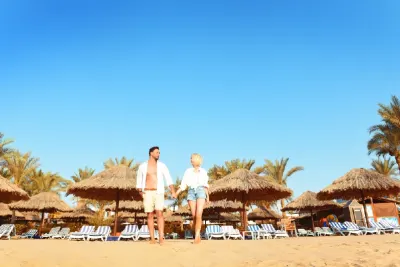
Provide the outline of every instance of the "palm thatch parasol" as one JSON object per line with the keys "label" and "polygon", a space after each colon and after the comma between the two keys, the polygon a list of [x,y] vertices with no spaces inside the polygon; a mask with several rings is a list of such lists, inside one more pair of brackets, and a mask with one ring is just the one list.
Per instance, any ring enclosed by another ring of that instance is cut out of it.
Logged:
{"label": "palm thatch parasol", "polygon": [[[9,207],[7,204],[1,203],[0,204],[0,217],[12,217],[13,212]],[[23,214],[18,211],[15,211],[15,217],[19,218],[23,218],[24,216]]]}
{"label": "palm thatch parasol", "polygon": [[317,199],[317,195],[315,192],[307,191],[301,195],[283,208],[282,211],[296,211],[309,212],[311,216],[312,224],[312,229],[314,232],[314,223],[313,212],[321,210],[334,208],[338,208],[342,207],[337,203],[332,201],[325,201],[319,200]]}
{"label": "palm thatch parasol", "polygon": [[[121,201],[119,204],[119,211],[140,212],[144,212],[144,208],[143,201]],[[107,211],[115,211],[116,204],[114,203],[106,206],[105,209]]]}
{"label": "palm thatch parasol", "polygon": [[224,200],[214,201],[207,202],[205,205],[204,210],[205,213],[219,213],[224,211],[225,212],[234,212],[242,210],[242,203],[241,203],[234,201],[229,201],[225,199]]}
{"label": "palm thatch parasol", "polygon": [[9,203],[15,201],[23,200],[27,200],[29,199],[29,195],[23,190],[0,175],[0,202],[3,203]]}
{"label": "palm thatch parasol", "polygon": [[177,215],[172,213],[173,212],[165,212],[164,215],[165,221],[168,222],[183,222],[183,220],[182,216]]}
{"label": "palm thatch parasol", "polygon": [[73,211],[69,212],[61,213],[58,217],[58,218],[66,220],[75,220],[77,221],[82,220],[86,220],[92,218],[95,213],[94,211],[87,207],[88,206],[84,203],[79,203],[78,205]]}
{"label": "palm thatch parasol", "polygon": [[137,219],[146,219],[147,217],[147,215],[143,212],[120,212],[118,215],[119,218],[124,218],[122,219],[130,218],[134,218],[136,222]]}
{"label": "palm thatch parasol", "polygon": [[107,169],[89,178],[74,184],[67,189],[67,194],[72,194],[83,198],[101,200],[110,201],[115,200],[116,202],[114,228],[114,234],[116,234],[118,217],[119,205],[119,200],[140,200],[142,199],[136,188],[136,177],[134,170],[126,166],[118,165],[117,166]]}
{"label": "palm thatch parasol", "polygon": [[177,215],[186,216],[184,217],[190,216],[192,215],[189,205],[184,205],[186,206],[179,207],[179,209],[178,210],[173,213]]}
{"label": "palm thatch parasol", "polygon": [[253,220],[266,220],[271,219],[275,220],[283,218],[280,215],[273,211],[273,210],[262,207],[263,208],[256,208],[255,210],[248,214],[248,219]]}
{"label": "palm thatch parasol", "polygon": [[53,213],[59,211],[71,211],[70,207],[63,201],[60,198],[56,193],[52,192],[43,192],[33,196],[29,200],[25,201],[20,201],[9,205],[10,209],[14,210],[23,211],[34,211],[41,212],[41,222],[39,230],[39,236],[41,232],[44,221],[44,213]]}
{"label": "palm thatch parasol", "polygon": [[22,219],[25,221],[39,221],[40,223],[41,219],[40,214],[36,212],[21,212],[21,213],[23,217]]}
{"label": "palm thatch parasol", "polygon": [[214,216],[216,215],[206,215],[206,218],[212,221],[213,223],[214,221],[221,222],[240,222],[241,220],[240,216],[239,214],[227,213],[222,213],[217,217]]}
{"label": "palm thatch parasol", "polygon": [[291,196],[292,192],[290,189],[280,185],[245,169],[238,169],[232,173],[212,183],[210,187],[210,198],[212,201],[226,199],[243,203],[242,211],[243,215],[243,225],[246,230],[247,228],[247,222],[246,207],[249,202],[262,200],[267,201],[274,201]]}
{"label": "palm thatch parasol", "polygon": [[317,194],[317,198],[321,200],[338,199],[362,199],[365,214],[366,224],[369,225],[365,201],[365,197],[382,197],[390,195],[396,195],[400,193],[400,182],[374,171],[367,170],[367,169],[360,168],[351,170],[343,176],[334,181],[332,184],[322,190]]}

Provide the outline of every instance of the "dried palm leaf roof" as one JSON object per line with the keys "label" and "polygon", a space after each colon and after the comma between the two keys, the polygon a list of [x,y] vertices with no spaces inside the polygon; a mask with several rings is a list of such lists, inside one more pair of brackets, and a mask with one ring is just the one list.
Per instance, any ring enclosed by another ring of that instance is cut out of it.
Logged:
{"label": "dried palm leaf roof", "polygon": [[41,217],[39,213],[35,212],[21,212],[22,216],[23,214],[23,219],[21,220],[28,221],[41,221]]}
{"label": "dried palm leaf roof", "polygon": [[177,211],[174,212],[174,214],[184,216],[191,216],[192,212],[191,214],[190,207],[187,205],[179,207]]}
{"label": "dried palm leaf roof", "polygon": [[166,222],[182,222],[183,220],[182,216],[176,215],[169,212],[168,212],[164,214],[164,218]]}
{"label": "dried palm leaf roof", "polygon": [[368,197],[380,197],[390,195],[396,195],[400,193],[400,182],[374,171],[361,168],[359,169],[353,169],[333,182],[333,183],[322,190],[317,194],[317,198],[321,200],[336,199],[348,199]]}
{"label": "dried palm leaf roof", "polygon": [[[1,203],[0,204],[0,217],[11,217],[12,215],[12,211],[7,204]],[[24,217],[22,213],[18,211],[15,211],[15,217],[19,218],[23,218]]]}
{"label": "dried palm leaf roof", "polygon": [[227,213],[221,213],[219,216],[215,214],[209,215],[205,215],[204,219],[209,220],[212,222],[240,222],[241,220],[240,216],[239,214]]}
{"label": "dried palm leaf roof", "polygon": [[292,191],[288,188],[287,188],[267,179],[266,177],[262,177],[246,169],[239,169],[221,179],[212,182],[210,189],[210,199],[214,201],[224,199],[243,202],[244,201],[256,201],[260,200],[271,201],[275,201],[279,199],[286,198],[292,195]]}
{"label": "dried palm leaf roof", "polygon": [[337,208],[341,207],[340,205],[332,201],[327,200],[327,201],[318,200],[317,198],[317,194],[315,192],[307,191],[301,195],[283,208],[282,211],[300,211],[304,210],[311,211],[311,210],[316,211],[326,209]]}
{"label": "dried palm leaf roof", "polygon": [[53,213],[59,211],[71,211],[71,208],[63,201],[60,198],[56,193],[50,192],[43,192],[36,195],[32,196],[29,200],[16,202],[9,205],[10,209],[14,210],[25,211],[38,211],[42,212]]}
{"label": "dried palm leaf roof", "polygon": [[205,205],[204,210],[207,213],[212,213],[225,211],[226,212],[233,212],[238,211],[242,209],[242,203],[234,201],[229,201],[225,199],[223,200],[207,202]]}
{"label": "dried palm leaf roof", "polygon": [[147,214],[143,212],[139,212],[135,214],[135,212],[120,212],[119,214],[118,212],[118,217],[121,218],[125,219],[126,218],[130,218],[134,219],[135,218],[139,219],[143,219],[147,218]]}
{"label": "dried palm leaf roof", "polygon": [[29,195],[23,190],[16,185],[12,183],[6,179],[4,177],[0,176],[0,202],[5,203],[9,203],[15,201],[23,200],[27,200],[29,199]]}
{"label": "dried palm leaf roof", "polygon": [[140,200],[142,199],[136,188],[136,176],[134,170],[126,166],[120,165],[105,170],[87,179],[81,181],[70,186],[67,191],[67,194],[72,194],[83,198],[110,201],[118,199],[121,200]]}
{"label": "dried palm leaf roof", "polygon": [[69,212],[62,213],[58,216],[57,217],[61,219],[75,220],[86,219],[92,218],[95,213],[94,211],[89,208],[85,205],[81,206],[79,206],[75,209],[73,211]]}
{"label": "dried palm leaf roof", "polygon": [[255,210],[248,214],[248,219],[251,220],[259,220],[276,219],[281,219],[282,217],[271,209],[261,208],[256,208]]}
{"label": "dried palm leaf roof", "polygon": [[[122,211],[139,212],[143,212],[144,210],[144,208],[143,201],[121,201],[119,204],[119,210]],[[114,203],[106,206],[105,209],[107,211],[115,211],[116,204]]]}

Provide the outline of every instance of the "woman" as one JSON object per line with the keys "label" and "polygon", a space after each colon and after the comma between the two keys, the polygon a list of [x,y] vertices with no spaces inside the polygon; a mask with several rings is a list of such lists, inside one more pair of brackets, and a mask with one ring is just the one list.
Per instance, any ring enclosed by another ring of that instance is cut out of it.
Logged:
{"label": "woman", "polygon": [[192,214],[193,221],[195,234],[195,239],[194,244],[199,244],[201,240],[200,234],[202,223],[202,215],[204,206],[206,201],[209,201],[209,196],[208,189],[209,187],[208,182],[209,178],[206,170],[200,167],[203,161],[201,155],[195,153],[191,155],[191,163],[193,167],[186,170],[182,179],[181,185],[175,195],[179,195],[179,193],[189,188],[188,193],[187,200],[189,204]]}

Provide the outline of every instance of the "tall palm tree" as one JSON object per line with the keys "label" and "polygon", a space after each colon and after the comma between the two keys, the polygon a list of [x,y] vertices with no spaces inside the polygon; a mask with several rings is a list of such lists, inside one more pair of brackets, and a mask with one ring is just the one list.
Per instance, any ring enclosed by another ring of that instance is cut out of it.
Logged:
{"label": "tall palm tree", "polygon": [[375,153],[378,156],[382,156],[389,155],[394,157],[400,171],[400,128],[393,125],[389,123],[384,124],[377,125],[370,127],[370,134],[373,134],[367,145],[369,154]]}
{"label": "tall palm tree", "polygon": [[379,173],[392,178],[396,178],[397,177],[399,172],[396,165],[396,164],[397,163],[390,159],[386,159],[384,156],[383,159],[379,158],[376,159],[372,161],[371,165],[372,167],[371,169]]}
{"label": "tall palm tree", "polygon": [[[84,169],[79,168],[77,173],[76,173],[72,176],[71,177],[74,182],[77,183],[89,178],[95,173],[95,170],[87,166],[86,165]],[[80,204],[90,205],[95,206],[99,206],[99,203],[95,200],[83,199],[76,197],[75,200]]]}
{"label": "tall palm tree", "polygon": [[79,168],[78,171],[78,173],[76,173],[72,176],[71,177],[75,183],[79,182],[90,177],[94,175],[95,170],[86,166],[84,169]]}
{"label": "tall palm tree", "polygon": [[[188,190],[184,190],[186,191],[183,191],[178,195],[176,199],[173,199],[173,201],[170,205],[170,207],[173,207],[175,212],[176,205],[177,207],[182,206],[184,201],[187,199]],[[178,177],[175,182],[174,184],[174,188],[176,192],[178,190],[182,180]],[[170,190],[166,190],[167,194],[167,197],[172,198],[171,192]]]}
{"label": "tall palm tree", "polygon": [[[275,160],[275,162],[273,162],[269,160],[265,160],[265,163],[263,167],[264,168],[264,172],[269,180],[270,179],[283,186],[287,187],[287,182],[289,178],[290,177],[297,172],[304,170],[304,167],[300,166],[297,166],[293,167],[285,173],[289,158],[283,158],[279,160]],[[285,205],[285,199],[280,199],[280,203],[282,209]],[[283,211],[282,215],[285,216],[285,214]]]}
{"label": "tall palm tree", "polygon": [[28,191],[31,195],[34,195],[43,192],[57,192],[55,193],[65,192],[67,187],[72,182],[63,178],[57,173],[46,172],[46,173],[41,170],[38,171],[35,171],[31,178],[30,179],[30,183],[29,181],[30,186],[26,186],[29,188]]}
{"label": "tall palm tree", "polygon": [[400,103],[399,99],[395,96],[392,96],[392,100],[390,104],[389,105],[379,104],[379,108],[378,112],[379,114],[385,122],[389,123],[399,128],[400,128]]}
{"label": "tall palm tree", "polygon": [[121,159],[115,158],[115,161],[112,159],[111,158],[104,162],[103,164],[105,169],[108,169],[115,166],[122,165],[126,166],[136,171],[138,170],[139,164],[138,163],[134,163],[134,159],[128,159],[127,157],[123,156]]}
{"label": "tall palm tree", "polygon": [[4,134],[2,133],[0,133],[0,162],[4,156],[5,155],[11,152],[12,151],[10,148],[6,147],[15,141],[11,139],[4,139]]}
{"label": "tall palm tree", "polygon": [[39,166],[39,159],[37,158],[31,157],[31,153],[22,154],[18,151],[14,151],[5,155],[4,154],[5,167],[3,167],[3,171],[7,171],[9,175],[10,180],[14,182],[17,185],[24,189],[24,187],[28,186],[30,179],[35,173],[36,170]]}
{"label": "tall palm tree", "polygon": [[235,159],[230,161],[225,161],[224,165],[215,165],[209,169],[208,174],[209,177],[211,181],[220,179],[233,172],[238,169],[244,169],[251,170],[256,173],[259,174],[263,171],[263,168],[257,167],[258,168],[253,168],[255,163],[255,160],[247,160],[245,159],[241,160],[239,159]]}

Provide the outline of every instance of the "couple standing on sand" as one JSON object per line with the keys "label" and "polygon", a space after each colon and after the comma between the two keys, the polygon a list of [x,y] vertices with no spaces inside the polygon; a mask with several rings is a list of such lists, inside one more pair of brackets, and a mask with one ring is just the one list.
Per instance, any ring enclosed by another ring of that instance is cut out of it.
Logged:
{"label": "couple standing on sand", "polygon": [[165,164],[159,162],[160,152],[159,147],[156,146],[149,149],[149,160],[140,165],[137,174],[137,187],[143,199],[144,209],[147,214],[147,219],[150,236],[150,243],[155,245],[154,230],[154,214],[156,214],[159,234],[159,241],[161,245],[164,243],[164,220],[163,216],[164,200],[164,179],[172,194],[175,199],[183,191],[189,188],[187,199],[191,211],[194,224],[195,236],[194,245],[201,242],[200,233],[202,222],[202,214],[205,202],[209,200],[208,187],[209,189],[207,171],[201,167],[202,161],[202,157],[196,153],[191,155],[191,163],[193,167],[186,170],[179,188],[176,192],[168,169]]}

